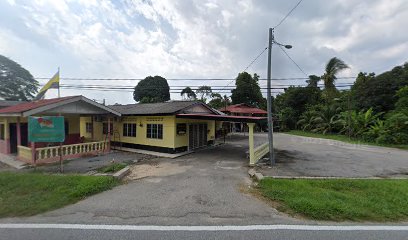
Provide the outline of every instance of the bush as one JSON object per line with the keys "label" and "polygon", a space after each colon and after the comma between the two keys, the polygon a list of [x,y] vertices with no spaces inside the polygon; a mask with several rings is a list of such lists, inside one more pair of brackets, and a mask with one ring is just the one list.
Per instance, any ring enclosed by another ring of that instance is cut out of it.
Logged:
{"label": "bush", "polygon": [[385,121],[385,131],[380,134],[376,139],[377,144],[378,143],[403,144],[408,144],[408,115],[404,113],[400,112],[399,113],[397,112],[398,113],[393,113],[389,115]]}

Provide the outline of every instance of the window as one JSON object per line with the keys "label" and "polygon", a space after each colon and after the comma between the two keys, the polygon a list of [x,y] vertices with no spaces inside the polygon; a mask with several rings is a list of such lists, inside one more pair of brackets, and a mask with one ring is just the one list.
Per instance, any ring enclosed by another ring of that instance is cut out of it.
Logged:
{"label": "window", "polygon": [[5,140],[5,124],[0,124],[0,138],[1,140]]}
{"label": "window", "polygon": [[147,138],[158,139],[163,139],[163,125],[161,124],[147,124],[147,132],[146,136]]}
{"label": "window", "polygon": [[89,122],[86,122],[86,132],[88,133],[92,133],[93,129],[93,124]]}
{"label": "window", "polygon": [[65,136],[68,136],[69,134],[69,122],[65,121],[64,124],[65,132]]}
{"label": "window", "polygon": [[137,124],[131,123],[124,123],[123,126],[123,136],[126,137],[136,137],[136,132]]}
{"label": "window", "polygon": [[[108,123],[103,123],[103,134],[107,134],[108,132]],[[113,130],[113,123],[110,123],[110,133],[112,136]]]}

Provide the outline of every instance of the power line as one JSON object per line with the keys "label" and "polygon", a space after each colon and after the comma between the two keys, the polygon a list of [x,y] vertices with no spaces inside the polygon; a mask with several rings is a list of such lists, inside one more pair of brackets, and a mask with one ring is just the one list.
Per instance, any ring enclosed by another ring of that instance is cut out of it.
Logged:
{"label": "power line", "polygon": [[[136,78],[78,78],[66,77],[62,77],[59,79],[66,81],[139,81],[144,79]],[[169,78],[168,81],[226,81],[235,80],[235,78]],[[273,78],[270,80],[289,81],[303,80],[307,80],[310,78],[300,77],[290,77],[286,78]],[[337,77],[337,79],[354,79],[358,76],[352,76],[350,77]],[[37,77],[34,79],[43,80],[48,80],[52,77]],[[264,78],[260,78],[259,80],[261,81],[265,81],[268,79]]]}
{"label": "power line", "polygon": [[297,67],[305,76],[308,76],[302,68],[295,62],[283,48],[282,46],[278,45],[279,47],[285,54]]}
{"label": "power line", "polygon": [[285,16],[274,28],[275,29],[281,25],[287,18],[300,4],[303,0],[300,0]]}
{"label": "power line", "polygon": [[266,47],[252,62],[245,68],[243,72],[245,72],[258,58],[269,48],[267,47]]}
{"label": "power line", "polygon": [[[244,70],[244,71],[241,72],[246,72],[246,71],[261,55],[268,49],[267,47],[262,51],[261,52],[261,53],[256,56]],[[227,84],[226,88],[227,87],[235,80],[237,79],[233,79]]]}

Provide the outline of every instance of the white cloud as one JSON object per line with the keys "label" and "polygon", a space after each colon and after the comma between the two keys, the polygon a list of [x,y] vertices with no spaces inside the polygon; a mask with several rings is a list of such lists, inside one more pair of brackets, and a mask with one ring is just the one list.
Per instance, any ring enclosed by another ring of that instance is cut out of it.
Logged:
{"label": "white cloud", "polygon": [[[51,76],[57,66],[61,67],[63,76],[82,77],[129,77],[138,78],[150,75],[161,75],[168,78],[193,78],[216,77],[223,78],[234,77],[247,66],[252,59],[266,46],[268,28],[274,26],[297,1],[228,0],[224,1],[145,0],[112,1],[80,0],[38,0],[30,2],[10,1],[0,3],[0,53],[8,56],[26,66],[35,76]],[[403,30],[408,19],[408,2],[401,0],[351,1],[330,1],[316,0],[303,2],[276,31],[276,37],[280,42],[292,44],[294,48],[288,52],[308,74],[321,74],[326,61],[334,55],[341,58],[353,67],[343,75],[355,75],[358,71],[377,72],[386,70],[406,61],[405,56],[408,47],[406,43],[408,32]],[[274,61],[273,74],[277,77],[303,77],[302,73],[278,49],[274,49],[273,55]],[[82,93],[93,98],[106,98],[111,102],[132,102],[132,94],[86,91]],[[266,73],[266,54],[248,69],[265,77]],[[195,85],[202,84],[225,85],[229,82],[215,82],[201,83],[185,81],[187,82],[170,82],[170,85]],[[109,82],[111,84],[136,85],[130,82]],[[78,91],[64,90],[64,94],[78,94]],[[93,82],[93,84],[107,84],[108,82]],[[171,96],[178,99],[179,93]],[[78,82],[85,85],[90,82]]]}

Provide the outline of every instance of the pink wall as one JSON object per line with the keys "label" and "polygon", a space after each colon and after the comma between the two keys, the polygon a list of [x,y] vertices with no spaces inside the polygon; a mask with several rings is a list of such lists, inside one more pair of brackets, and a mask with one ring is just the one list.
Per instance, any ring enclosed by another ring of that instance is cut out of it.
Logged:
{"label": "pink wall", "polygon": [[7,154],[9,154],[10,149],[9,144],[10,146],[10,141],[8,140],[0,140],[0,153]]}

